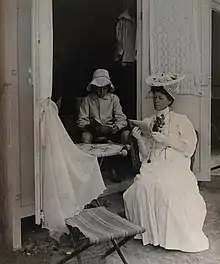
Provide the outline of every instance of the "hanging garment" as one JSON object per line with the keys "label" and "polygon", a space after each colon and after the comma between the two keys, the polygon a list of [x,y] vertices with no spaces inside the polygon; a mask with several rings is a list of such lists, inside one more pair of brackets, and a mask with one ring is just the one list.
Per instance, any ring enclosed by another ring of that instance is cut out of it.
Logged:
{"label": "hanging garment", "polygon": [[126,10],[119,16],[118,21],[116,25],[116,48],[115,61],[119,61],[120,62],[124,65],[126,65],[126,63],[131,63],[135,61],[136,59],[136,24],[134,20],[129,14],[127,10]]}
{"label": "hanging garment", "polygon": [[[134,223],[146,228],[146,232],[135,238],[142,239],[143,245],[151,244],[174,250],[179,250],[187,252],[197,252],[209,249],[209,243],[207,238],[203,232],[203,226],[206,214],[206,206],[202,196],[200,195],[197,183],[196,177],[190,169],[190,158],[193,154],[196,146],[197,139],[193,125],[185,115],[181,115],[174,112],[164,112],[165,119],[165,123],[162,134],[169,137],[172,147],[166,148],[164,144],[152,141],[152,147],[148,157],[142,162],[140,172],[136,177],[133,184],[124,194],[125,210],[127,218]],[[186,142],[186,147],[180,150],[178,146],[178,142]],[[151,117],[152,126],[156,116]]]}

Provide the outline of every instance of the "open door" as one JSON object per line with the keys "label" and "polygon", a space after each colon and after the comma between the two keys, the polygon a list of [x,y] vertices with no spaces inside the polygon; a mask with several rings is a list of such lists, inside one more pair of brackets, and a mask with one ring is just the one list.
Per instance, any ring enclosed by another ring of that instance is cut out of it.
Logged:
{"label": "open door", "polygon": [[1,147],[0,156],[0,220],[4,238],[1,243],[13,250],[17,250],[21,248],[21,231],[20,208],[21,204],[20,171],[20,155],[19,132],[19,117],[18,86],[18,53],[17,46],[18,34],[17,30],[18,10],[18,5],[17,1],[11,0],[0,0],[0,121],[0,149]]}
{"label": "open door", "polygon": [[42,216],[41,214],[42,204],[42,185],[41,158],[42,150],[41,152],[40,131],[40,105],[39,74],[39,49],[38,45],[40,40],[38,25],[39,19],[39,0],[32,0],[32,72],[33,92],[33,96],[34,128],[34,164],[35,186],[35,221],[37,225],[41,224],[41,220]]}
{"label": "open door", "polygon": [[136,41],[136,49],[137,55],[136,53],[137,61],[137,69],[136,67],[137,75],[136,83],[137,91],[137,96],[136,107],[137,119],[141,119],[142,115],[142,52],[143,54],[142,47],[143,43],[142,40],[143,26],[143,22],[142,24],[143,18],[143,5],[142,0],[137,0],[137,22]]}
{"label": "open door", "polygon": [[[175,101],[174,110],[180,113],[186,114],[194,124],[195,128],[199,133],[199,141],[194,168],[194,172],[199,182],[200,181],[210,181],[211,149],[211,76],[211,1],[200,0],[197,4],[196,10],[197,14],[198,38],[198,42],[200,45],[200,66],[201,72],[199,79],[201,93],[197,95],[191,94],[178,95]],[[150,0],[146,1],[142,1],[142,67],[142,110],[142,118],[151,115],[153,112],[153,107],[149,92],[151,88],[146,85],[145,80],[150,72],[150,32],[151,28],[150,21]]]}
{"label": "open door", "polygon": [[203,94],[201,98],[199,98],[201,103],[201,109],[199,119],[201,120],[200,123],[200,149],[199,153],[200,155],[200,159],[197,159],[197,171],[195,171],[198,180],[203,181],[210,181],[211,177],[210,173],[211,163],[211,13],[212,15],[211,1],[202,0],[201,3],[200,13],[201,23],[200,29],[201,51],[202,56],[201,57],[201,69],[202,73],[201,78],[201,85],[203,89]]}

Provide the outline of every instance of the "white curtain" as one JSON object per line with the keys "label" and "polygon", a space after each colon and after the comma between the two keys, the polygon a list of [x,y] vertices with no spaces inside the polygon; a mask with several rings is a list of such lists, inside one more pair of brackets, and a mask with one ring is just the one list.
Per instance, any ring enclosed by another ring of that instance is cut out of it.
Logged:
{"label": "white curtain", "polygon": [[202,95],[202,90],[200,85],[201,67],[201,53],[199,45],[199,9],[201,4],[200,0],[150,0],[150,68],[151,74],[166,73],[183,73],[187,76],[180,87],[179,94],[185,94]]}
{"label": "white curtain", "polygon": [[39,136],[39,148],[36,147],[36,158],[38,151],[40,156],[39,169],[40,186],[35,188],[40,190],[41,208],[44,217],[43,222],[43,226],[49,229],[53,234],[59,235],[66,231],[65,222],[65,218],[69,217],[80,212],[84,206],[96,198],[105,190],[105,186],[102,177],[97,159],[94,157],[86,154],[77,148],[71,140],[66,131],[58,115],[58,111],[56,105],[51,101],[52,85],[53,47],[52,0],[33,0],[33,46],[33,82],[35,90],[35,123],[35,136]]}

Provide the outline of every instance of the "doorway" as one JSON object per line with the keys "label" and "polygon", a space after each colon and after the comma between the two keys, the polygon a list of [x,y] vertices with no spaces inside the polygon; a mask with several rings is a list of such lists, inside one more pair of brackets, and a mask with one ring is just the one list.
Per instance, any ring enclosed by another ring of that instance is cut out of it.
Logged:
{"label": "doorway", "polygon": [[77,102],[77,98],[86,96],[86,87],[91,80],[94,70],[100,68],[104,68],[108,70],[113,83],[116,89],[116,93],[120,99],[123,111],[128,118],[136,119],[137,97],[136,66],[136,61],[128,66],[130,67],[123,67],[114,61],[114,57],[116,46],[115,29],[118,18],[125,9],[130,0],[95,0],[91,1],[87,0],[67,0],[65,1],[53,0],[54,49],[53,92],[52,98],[55,102],[62,96],[62,102],[60,110],[60,116],[67,130],[74,142],[77,142],[78,138],[77,131],[75,125],[78,117]]}
{"label": "doorway", "polygon": [[217,10],[213,10],[212,13],[212,82],[211,91],[212,95],[211,102],[211,151],[212,157],[211,162],[212,174],[220,175],[220,121],[219,123],[220,117],[219,107],[220,101],[220,48],[219,50],[220,44],[220,34],[219,30],[220,24],[220,14]]}

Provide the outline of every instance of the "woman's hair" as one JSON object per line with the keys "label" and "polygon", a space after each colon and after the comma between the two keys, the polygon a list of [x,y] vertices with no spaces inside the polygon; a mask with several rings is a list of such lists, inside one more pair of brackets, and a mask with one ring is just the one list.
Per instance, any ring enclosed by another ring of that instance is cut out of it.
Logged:
{"label": "woman's hair", "polygon": [[154,95],[156,93],[154,92],[159,92],[163,94],[167,97],[168,101],[170,101],[169,107],[170,106],[173,104],[174,100],[174,98],[165,90],[163,86],[154,87],[156,86],[152,87],[151,86],[151,91]]}

